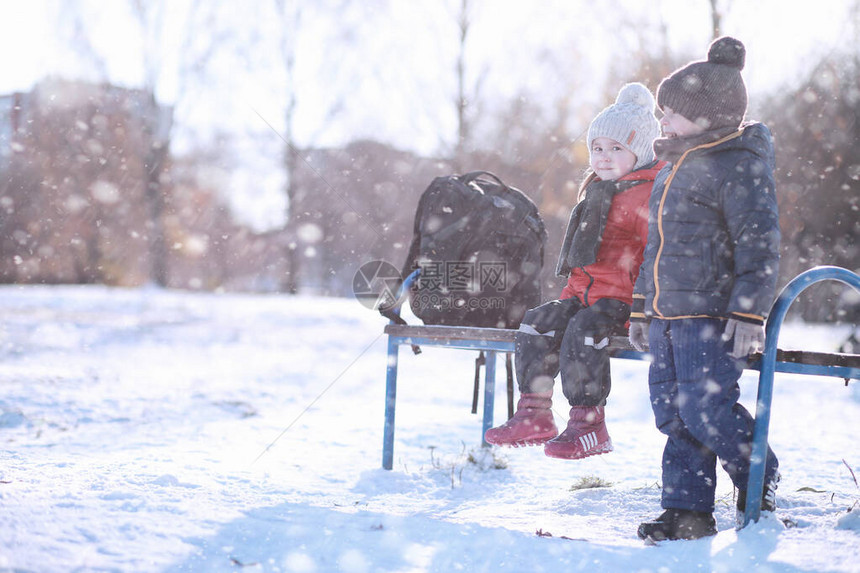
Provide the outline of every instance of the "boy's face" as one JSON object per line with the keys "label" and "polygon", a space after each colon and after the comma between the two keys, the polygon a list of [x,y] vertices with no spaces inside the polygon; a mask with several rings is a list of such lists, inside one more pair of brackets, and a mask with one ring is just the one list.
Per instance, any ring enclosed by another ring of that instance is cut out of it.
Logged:
{"label": "boy's face", "polygon": [[663,109],[663,116],[660,121],[660,123],[664,137],[669,138],[681,137],[703,133],[705,129],[703,126],[691,121],[673,110],[666,105]]}
{"label": "boy's face", "polygon": [[590,166],[601,180],[615,180],[631,172],[636,163],[636,155],[618,142],[606,137],[597,137],[592,142],[590,153]]}

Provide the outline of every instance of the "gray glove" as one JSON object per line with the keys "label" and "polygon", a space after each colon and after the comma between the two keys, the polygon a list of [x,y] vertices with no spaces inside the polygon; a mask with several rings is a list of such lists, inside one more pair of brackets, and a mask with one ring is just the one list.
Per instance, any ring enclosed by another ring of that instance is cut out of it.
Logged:
{"label": "gray glove", "polygon": [[763,347],[765,337],[763,328],[761,325],[744,322],[733,319],[728,319],[722,338],[725,342],[734,338],[734,345],[731,355],[736,358],[744,358],[753,352],[760,351]]}
{"label": "gray glove", "polygon": [[630,323],[628,335],[629,340],[632,345],[637,351],[644,352],[648,350],[648,334],[649,324],[646,322],[635,322],[631,321]]}

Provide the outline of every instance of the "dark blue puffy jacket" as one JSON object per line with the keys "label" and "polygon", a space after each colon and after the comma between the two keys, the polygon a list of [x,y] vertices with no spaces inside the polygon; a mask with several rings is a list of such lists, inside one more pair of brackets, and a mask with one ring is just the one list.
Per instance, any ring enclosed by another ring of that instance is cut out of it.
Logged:
{"label": "dark blue puffy jacket", "polygon": [[774,299],[778,270],[780,238],[773,172],[774,160],[772,136],[767,127],[760,123],[751,123],[715,142],[691,148],[673,165],[666,166],[656,177],[649,203],[649,232],[643,262],[635,287],[631,320],[641,320],[647,317],[671,319],[703,316],[740,319],[747,322],[762,323]]}

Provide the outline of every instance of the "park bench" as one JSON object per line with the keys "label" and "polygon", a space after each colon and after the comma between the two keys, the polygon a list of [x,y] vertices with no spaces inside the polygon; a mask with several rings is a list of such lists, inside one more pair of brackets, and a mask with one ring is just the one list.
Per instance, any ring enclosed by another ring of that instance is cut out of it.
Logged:
{"label": "park bench", "polygon": [[[755,426],[747,499],[761,499],[764,483],[764,463],[769,428],[774,376],[775,372],[835,377],[844,379],[846,384],[852,379],[860,381],[860,355],[778,349],[777,344],[780,328],[790,305],[802,291],[814,283],[829,280],[842,282],[860,291],[860,275],[839,267],[820,266],[801,273],[785,286],[772,306],[765,328],[765,343],[763,351],[749,356],[746,368],[760,372],[755,417]],[[514,338],[516,331],[511,329],[399,324],[393,321],[383,329],[388,336],[388,346],[382,467],[390,471],[393,466],[394,435],[399,346],[403,345],[418,346],[429,346],[480,351],[486,354],[481,443],[487,445],[483,438],[485,431],[493,426],[496,354],[514,352]],[[611,358],[648,360],[648,354],[634,350],[626,337],[611,337],[608,348]],[[759,519],[761,507],[757,504],[747,504],[744,525]],[[398,294],[399,301],[417,278],[417,270],[404,281]],[[508,388],[508,416],[512,416],[513,388],[509,379]]]}

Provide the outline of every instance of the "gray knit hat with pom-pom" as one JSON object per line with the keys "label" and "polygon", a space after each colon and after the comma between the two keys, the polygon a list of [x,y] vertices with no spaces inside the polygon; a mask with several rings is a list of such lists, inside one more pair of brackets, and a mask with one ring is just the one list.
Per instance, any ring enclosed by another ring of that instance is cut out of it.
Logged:
{"label": "gray knit hat with pom-pom", "polygon": [[601,111],[590,124],[587,137],[588,147],[590,154],[594,138],[605,137],[615,140],[633,153],[637,159],[634,171],[654,161],[655,157],[652,145],[654,140],[660,135],[659,123],[654,114],[655,108],[655,100],[648,88],[640,83],[630,83],[621,88],[614,104]]}
{"label": "gray knit hat with pom-pom", "polygon": [[738,40],[727,35],[713,41],[709,46],[707,61],[695,61],[677,70],[662,81],[657,90],[657,101],[661,111],[666,107],[708,130],[729,127],[738,127],[743,120],[746,111],[748,98],[745,85],[740,73],[745,64],[745,46]]}

